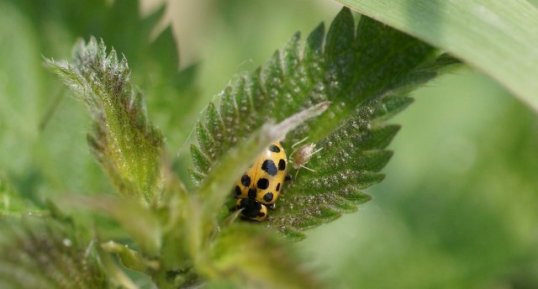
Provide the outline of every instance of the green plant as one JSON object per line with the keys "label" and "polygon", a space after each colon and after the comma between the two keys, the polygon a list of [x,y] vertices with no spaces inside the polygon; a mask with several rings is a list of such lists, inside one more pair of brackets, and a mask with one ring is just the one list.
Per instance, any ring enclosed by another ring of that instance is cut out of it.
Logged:
{"label": "green plant", "polygon": [[[249,287],[308,288],[321,286],[321,282],[290,253],[289,239],[299,240],[305,237],[303,231],[352,211],[370,198],[362,190],[382,180],[381,170],[393,155],[386,148],[400,127],[385,122],[412,102],[408,93],[458,62],[426,44],[364,16],[360,17],[357,27],[350,11],[344,8],[335,19],[326,34],[322,23],[308,36],[303,49],[298,33],[262,67],[237,79],[224,89],[215,103],[210,103],[200,117],[195,130],[196,142],[191,146],[193,186],[185,185],[166,161],[171,157],[164,147],[162,135],[148,119],[141,91],[135,86],[125,57],[119,58],[114,50],[107,51],[104,42],[91,38],[88,42],[80,41],[75,47],[71,63],[47,60],[47,66],[65,82],[90,111],[92,130],[88,137],[90,148],[121,196],[77,196],[47,204],[40,219],[46,220],[43,226],[28,225],[15,217],[14,222],[23,229],[23,233],[7,234],[6,241],[0,244],[0,250],[21,250],[9,236],[32,240],[22,247],[28,255],[41,250],[45,241],[49,258],[60,268],[45,288],[95,287],[118,286],[133,288],[138,287],[119,264],[150,277],[159,288],[191,287],[201,284],[226,283]],[[237,213],[230,213],[231,188],[255,157],[274,140],[281,138],[287,151],[292,152],[292,145],[305,138],[320,150],[308,163],[310,170],[290,171],[296,177],[284,187],[285,192],[266,223],[246,223],[237,219]],[[85,208],[116,221],[119,238],[101,227],[94,232],[84,219],[71,212],[66,215],[56,208],[57,203],[65,207]],[[26,259],[0,258],[0,268],[29,271],[36,265]],[[16,276],[4,279],[7,287],[19,288],[33,285]],[[1,277],[12,271],[0,270]],[[15,194],[5,189],[6,196]]]}
{"label": "green plant", "polygon": [[[538,43],[538,34],[528,27],[538,26],[538,12],[533,2],[525,0],[501,1],[493,1],[477,0],[473,1],[459,0],[450,2],[421,0],[413,0],[400,2],[369,0],[365,1],[351,0],[338,0],[340,2],[354,10],[371,17],[443,49],[494,78],[523,102],[535,110],[538,110],[538,99],[535,92],[538,88],[537,75],[534,64],[538,61],[538,52],[535,48]],[[482,45],[487,45],[487,49],[479,49]]]}

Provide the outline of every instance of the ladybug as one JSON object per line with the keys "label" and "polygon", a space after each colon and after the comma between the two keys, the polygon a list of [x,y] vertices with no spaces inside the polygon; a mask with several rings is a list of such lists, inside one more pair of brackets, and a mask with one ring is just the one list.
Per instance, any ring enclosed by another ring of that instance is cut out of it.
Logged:
{"label": "ladybug", "polygon": [[236,209],[243,209],[241,214],[244,218],[252,220],[261,221],[267,219],[268,208],[273,209],[282,189],[283,184],[286,178],[287,156],[285,151],[280,142],[273,142],[265,151],[258,156],[253,164],[236,183],[234,190],[236,200]]}

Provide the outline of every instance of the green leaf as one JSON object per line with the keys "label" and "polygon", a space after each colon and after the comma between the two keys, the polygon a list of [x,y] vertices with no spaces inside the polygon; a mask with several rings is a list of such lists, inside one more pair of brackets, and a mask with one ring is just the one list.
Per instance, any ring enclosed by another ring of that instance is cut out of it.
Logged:
{"label": "green leaf", "polygon": [[523,0],[503,1],[493,1],[483,0],[469,1],[465,0],[447,1],[413,0],[408,1],[370,0],[340,0],[338,1],[354,10],[415,36],[450,53],[482,71],[500,83],[522,101],[534,109],[538,111],[538,98],[536,94],[538,90],[538,71],[535,64],[538,63],[538,33],[532,28],[538,26],[538,9],[527,1]]}
{"label": "green leaf", "polygon": [[[385,149],[398,130],[398,126],[383,123],[388,119],[406,107],[412,100],[406,95],[416,87],[437,76],[441,71],[459,62],[453,58],[437,51],[433,47],[381,24],[367,17],[361,17],[356,29],[351,11],[343,9],[333,22],[327,34],[322,23],[308,36],[302,54],[298,34],[294,35],[284,49],[277,51],[263,67],[239,79],[224,89],[220,96],[218,105],[210,104],[197,124],[195,133],[198,143],[192,150],[194,165],[193,175],[196,180],[203,180],[227,154],[229,149],[242,141],[252,132],[271,120],[281,120],[313,104],[330,100],[332,104],[326,113],[305,123],[290,133],[283,143],[289,155],[292,151],[291,146],[306,138],[309,144],[314,144],[320,150],[306,166],[314,171],[302,170],[294,181],[286,187],[275,211],[269,213],[269,225],[277,228],[292,237],[299,238],[303,236],[300,231],[336,218],[342,213],[354,211],[358,204],[369,199],[361,190],[382,180],[384,176],[379,173],[392,155]],[[291,175],[298,174],[291,168]]]}
{"label": "green leaf", "polygon": [[235,181],[248,167],[251,159],[253,159],[275,140],[284,138],[287,133],[308,120],[322,114],[329,106],[329,102],[323,102],[295,114],[277,124],[266,124],[258,131],[254,133],[246,140],[232,149],[229,149],[219,162],[213,167],[210,173],[204,180],[197,193],[203,200],[203,207],[205,207],[205,211],[212,212],[216,211],[224,203],[224,199],[229,196],[229,192],[221,189],[224,187],[231,187]]}
{"label": "green leaf", "polygon": [[137,201],[128,199],[106,196],[93,197],[79,196],[58,200],[58,203],[64,203],[72,208],[77,208],[88,209],[100,213],[113,219],[118,222],[121,226],[133,239],[140,247],[143,252],[151,256],[157,256],[161,247],[161,243],[162,229],[158,219],[154,212],[141,205]]}
{"label": "green leaf", "polygon": [[[302,234],[296,231],[307,229],[339,217],[342,213],[355,211],[358,204],[368,201],[370,197],[361,191],[366,188],[383,180],[384,175],[378,172],[386,165],[392,155],[390,151],[384,150],[398,131],[400,127],[395,125],[376,124],[377,118],[385,118],[387,114],[394,113],[393,109],[402,109],[411,102],[410,98],[389,95],[369,103],[360,104],[357,113],[331,134],[316,144],[316,148],[322,150],[315,154],[307,166],[315,171],[301,170],[295,179],[287,188],[279,203],[280,205],[270,216],[270,225],[286,233],[295,238],[301,238]],[[398,106],[394,106],[390,110],[384,103],[397,99]]]}
{"label": "green leaf", "polygon": [[101,40],[100,44],[92,37],[88,43],[80,41],[75,48],[72,63],[61,63],[48,60],[47,65],[63,79],[66,84],[74,91],[80,100],[84,101],[91,113],[94,128],[93,133],[88,136],[88,140],[94,154],[111,177],[120,192],[126,195],[144,198],[147,202],[151,202],[156,193],[159,182],[159,170],[161,153],[163,142],[160,132],[153,127],[147,119],[141,93],[131,84],[129,67],[125,58],[119,61],[114,49],[107,55],[105,45]]}
{"label": "green leaf", "polygon": [[[82,108],[65,98],[66,91],[43,66],[42,55],[62,59],[71,51],[74,42],[80,37],[87,39],[92,35],[104,39],[109,47],[114,47],[129,59],[129,65],[132,69],[132,78],[143,90],[153,124],[167,136],[165,140],[169,147],[176,148],[183,143],[195,120],[193,106],[200,99],[193,80],[197,69],[195,65],[179,71],[179,51],[169,27],[162,21],[166,8],[164,4],[150,10],[141,8],[139,0],[79,0],[74,6],[72,0],[50,0],[44,1],[22,0],[2,0],[0,6],[1,21],[0,38],[13,40],[4,42],[0,58],[3,68],[0,74],[0,128],[2,141],[1,156],[3,166],[8,170],[13,185],[22,193],[39,199],[40,194],[55,194],[71,191],[81,191],[94,192],[111,190],[109,180],[103,178],[94,160],[81,150],[79,131],[87,125],[87,116],[80,112]],[[176,164],[177,160],[173,160],[174,167],[184,169]],[[58,146],[67,142],[70,146]],[[187,159],[188,153],[180,156]],[[2,75],[8,75],[8,82]]]}
{"label": "green leaf", "polygon": [[255,132],[247,139],[238,145],[229,149],[226,153],[212,169],[199,188],[195,195],[190,198],[190,203],[186,205],[184,210],[188,213],[184,216],[189,246],[192,256],[196,256],[203,247],[205,241],[218,230],[218,218],[221,217],[220,212],[226,199],[230,194],[229,190],[224,190],[221,188],[229,188],[241,175],[248,167],[250,160],[254,158],[266,148],[272,141],[284,138],[288,132],[306,121],[319,115],[325,111],[329,106],[329,102],[322,102],[293,115],[277,124],[265,124],[259,130]]}
{"label": "green leaf", "polygon": [[87,39],[92,36],[104,39],[107,44],[124,53],[131,66],[138,68],[133,72],[133,77],[143,89],[147,97],[148,110],[161,112],[154,121],[167,135],[167,142],[173,147],[177,147],[185,140],[192,126],[193,110],[199,93],[193,82],[198,67],[194,64],[179,71],[179,53],[171,25],[167,25],[155,38],[155,31],[164,16],[166,5],[161,5],[152,11],[147,11],[141,16],[140,0],[79,0],[75,6],[70,0],[50,0],[45,3],[37,3],[32,0],[6,0],[16,6],[27,15],[40,40],[41,50],[46,55],[63,55],[66,45],[70,45],[74,39],[80,37]]}
{"label": "green leaf", "polygon": [[98,263],[95,255],[82,244],[72,234],[53,224],[50,219],[44,221],[31,218],[25,218],[12,220],[4,219],[0,220],[0,269],[0,287],[7,289],[42,288],[44,289],[73,288],[112,288],[105,277],[105,273]]}
{"label": "green leaf", "polygon": [[235,225],[225,229],[215,241],[208,254],[208,262],[201,265],[199,269],[211,280],[224,280],[235,283],[238,288],[320,288],[321,285],[314,275],[297,262],[297,258],[283,242],[269,235],[263,229],[245,225]]}

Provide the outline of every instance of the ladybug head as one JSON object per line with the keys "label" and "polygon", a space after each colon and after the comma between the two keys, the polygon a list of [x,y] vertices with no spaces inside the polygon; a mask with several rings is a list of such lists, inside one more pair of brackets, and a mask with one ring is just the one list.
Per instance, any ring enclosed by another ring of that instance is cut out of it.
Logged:
{"label": "ladybug head", "polygon": [[241,215],[245,218],[252,220],[261,221],[267,218],[267,207],[264,205],[256,201],[251,199],[246,198],[244,199],[238,199],[237,202],[237,209],[242,209]]}

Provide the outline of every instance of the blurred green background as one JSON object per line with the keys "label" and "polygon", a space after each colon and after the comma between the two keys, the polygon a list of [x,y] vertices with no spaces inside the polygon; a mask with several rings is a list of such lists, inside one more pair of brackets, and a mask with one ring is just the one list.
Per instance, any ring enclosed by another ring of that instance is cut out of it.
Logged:
{"label": "blurred green background", "polygon": [[[430,83],[413,94],[417,102],[390,122],[402,124],[403,128],[390,147],[396,152],[385,170],[387,180],[368,190],[374,198],[355,213],[308,232],[309,238],[296,246],[310,263],[336,288],[482,288],[493,289],[538,288],[538,118],[493,81],[470,68],[463,68]],[[233,78],[260,65],[297,30],[305,35],[321,21],[329,22],[341,7],[328,0],[248,0],[184,0],[170,1],[163,19],[146,31],[133,24],[133,10],[145,17],[153,15],[161,1],[144,1],[136,8],[136,1],[122,0],[124,6],[109,15],[105,11],[112,1],[87,0],[74,2],[67,0],[0,0],[0,153],[0,175],[20,193],[38,205],[45,199],[73,193],[97,194],[114,192],[104,174],[89,153],[85,139],[89,119],[82,104],[69,97],[58,80],[43,67],[43,56],[66,60],[77,37],[97,36],[127,55],[136,81],[148,94],[148,114],[165,133],[168,149],[182,159],[189,154],[185,145],[198,112]],[[144,36],[154,40],[168,23],[172,24],[180,51],[181,67],[190,69],[194,76],[194,87],[184,83],[172,92],[154,89],[155,81],[147,81],[153,74],[144,53]],[[159,99],[160,94],[169,96],[177,92],[178,98]],[[184,166],[180,161],[176,166],[182,171]]]}

